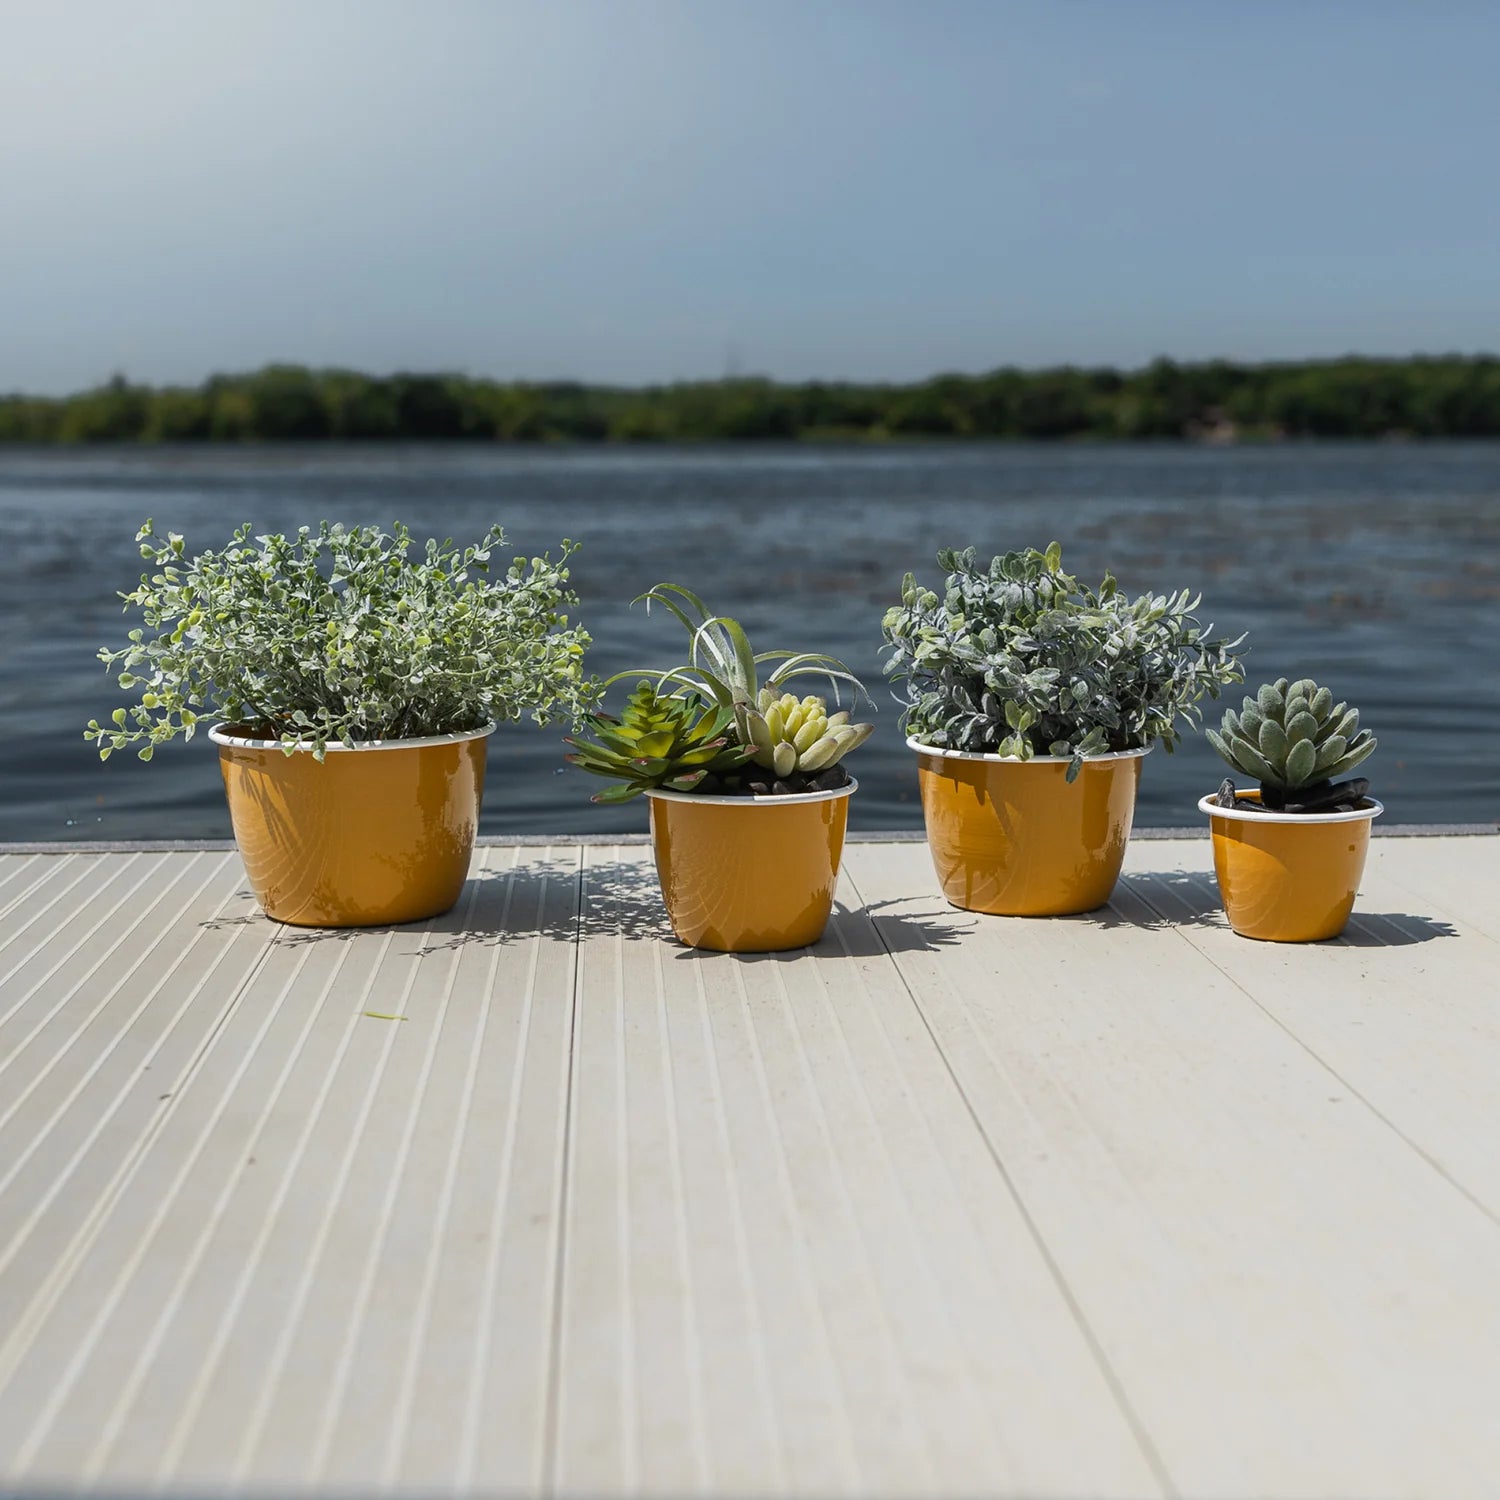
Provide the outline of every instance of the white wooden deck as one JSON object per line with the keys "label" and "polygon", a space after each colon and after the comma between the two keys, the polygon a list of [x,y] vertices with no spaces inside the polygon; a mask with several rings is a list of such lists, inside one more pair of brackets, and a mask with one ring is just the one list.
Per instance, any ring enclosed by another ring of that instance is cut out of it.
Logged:
{"label": "white wooden deck", "polygon": [[0,1491],[619,1493],[1312,1497],[1500,1495],[1500,838],[1377,839],[1354,924],[1340,943],[1287,949],[1235,939],[1217,913],[1206,837],[1136,844],[1112,908],[1088,918],[1010,921],[958,913],[938,900],[921,844],[852,845],[835,923],[815,951],[749,959],[694,954],[667,942],[645,847],[486,847],[460,909],[427,927],[348,934],[277,929],[253,909],[233,852],[0,855]]}

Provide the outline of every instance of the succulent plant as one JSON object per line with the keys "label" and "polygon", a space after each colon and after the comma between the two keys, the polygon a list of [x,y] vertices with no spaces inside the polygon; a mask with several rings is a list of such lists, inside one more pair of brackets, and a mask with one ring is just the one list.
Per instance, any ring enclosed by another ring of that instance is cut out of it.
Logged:
{"label": "succulent plant", "polygon": [[835,766],[845,754],[861,745],[873,731],[873,723],[851,724],[848,711],[839,711],[830,716],[825,698],[812,694],[799,699],[791,693],[778,694],[768,686],[759,692],[757,707],[740,707],[736,716],[739,739],[753,745],[752,761],[784,782],[796,773],[815,774]]}
{"label": "succulent plant", "polygon": [[733,739],[734,711],[706,701],[695,692],[661,696],[650,682],[642,681],[627,701],[619,718],[599,712],[588,714],[585,721],[596,740],[565,738],[576,750],[564,758],[585,770],[617,782],[591,799],[599,804],[624,802],[654,787],[690,792],[709,775],[718,775],[739,768],[749,759],[750,750]]}
{"label": "succulent plant", "polygon": [[1283,678],[1261,686],[1253,697],[1246,696],[1240,711],[1227,710],[1219,732],[1206,730],[1209,741],[1227,764],[1260,782],[1261,806],[1278,811],[1324,811],[1359,802],[1368,789],[1368,781],[1361,778],[1337,784],[1334,779],[1362,763],[1376,748],[1378,741],[1359,725],[1359,711],[1343,702],[1335,703],[1332,691],[1308,678],[1292,682]]}
{"label": "succulent plant", "polygon": [[[656,724],[651,716],[674,715],[673,703],[693,702],[711,725],[700,735],[695,724],[687,761],[678,761],[664,739],[643,757],[625,740],[624,727],[600,715],[591,720],[601,743],[567,758],[584,769],[624,779],[626,790],[601,794],[595,801],[620,801],[655,784],[710,795],[781,795],[830,790],[849,784],[840,760],[870,735],[872,724],[852,724],[846,710],[829,714],[826,699],[813,694],[800,699],[781,688],[794,677],[815,675],[865,694],[864,686],[839,659],[821,653],[778,650],[755,653],[739,621],[711,613],[697,595],[677,585],[663,582],[634,601],[664,606],[690,633],[688,661],[650,672],[655,684],[643,683],[631,700],[642,723]],[[646,675],[638,670],[615,674],[604,686],[625,678]],[[675,762],[669,770],[656,765],[663,758]],[[700,760],[711,740],[718,749]]]}

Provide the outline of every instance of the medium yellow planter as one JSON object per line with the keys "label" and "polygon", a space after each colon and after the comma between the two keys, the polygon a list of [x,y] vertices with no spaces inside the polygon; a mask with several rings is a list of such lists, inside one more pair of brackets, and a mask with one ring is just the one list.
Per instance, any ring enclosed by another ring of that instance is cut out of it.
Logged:
{"label": "medium yellow planter", "polygon": [[764,952],[799,948],[819,941],[830,915],[846,831],[848,800],[858,785],[852,778],[847,786],[828,792],[762,797],[718,797],[649,790],[651,836],[662,893],[674,934],[688,946],[731,952]]}
{"label": "medium yellow planter", "polygon": [[1066,781],[1067,758],[1038,756],[1029,760],[934,748],[910,737],[906,744],[918,754],[918,776],[930,852],[946,900],[961,908],[989,914],[1032,916],[1069,914],[1093,910],[1107,901],[1119,876],[1131,828],[1144,748],[1086,758],[1074,782]]}
{"label": "medium yellow planter", "polygon": [[467,878],[483,791],[487,740],[495,725],[474,732],[400,741],[374,742],[347,748],[334,742],[320,764],[307,749],[286,754],[276,742],[246,738],[221,725],[209,731],[217,746],[234,834],[254,892],[267,915],[280,922],[309,927],[357,927],[417,921],[443,913],[455,903]]}
{"label": "medium yellow planter", "polygon": [[[1216,875],[1226,914],[1233,931],[1249,938],[1283,942],[1317,941],[1338,936],[1351,913],[1366,860],[1372,821],[1384,810],[1380,801],[1366,797],[1363,806],[1351,812],[1311,814],[1242,811],[1218,806],[1211,796],[1200,799],[1199,809],[1209,815]],[[1259,799],[1259,791],[1239,793],[1240,798]]]}

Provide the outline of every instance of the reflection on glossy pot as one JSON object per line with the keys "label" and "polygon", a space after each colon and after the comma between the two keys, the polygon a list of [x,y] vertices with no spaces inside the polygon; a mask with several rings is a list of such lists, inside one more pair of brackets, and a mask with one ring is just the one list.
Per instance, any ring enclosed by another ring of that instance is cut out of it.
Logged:
{"label": "reflection on glossy pot", "polygon": [[[1227,917],[1233,930],[1243,936],[1269,941],[1298,942],[1325,940],[1341,933],[1352,911],[1366,860],[1373,819],[1384,809],[1374,798],[1352,812],[1323,814],[1260,813],[1220,807],[1207,796],[1198,805],[1210,818],[1216,877]],[[1239,793],[1241,799],[1259,800],[1259,791]]]}
{"label": "reflection on glossy pot", "polygon": [[991,914],[1034,916],[1070,914],[1094,909],[1107,902],[1120,873],[1131,828],[1144,749],[1088,758],[1073,782],[1066,781],[1067,759],[1040,756],[1027,760],[934,749],[909,738],[908,745],[918,753],[918,775],[929,846],[943,894],[956,907]]}
{"label": "reflection on glossy pot", "polygon": [[493,725],[472,733],[347,748],[331,744],[321,765],[309,751],[284,752],[272,742],[248,739],[222,727],[213,729],[235,837],[257,898],[269,917],[294,925],[321,927],[371,926],[424,920],[452,907],[467,878],[483,792],[486,747]]}
{"label": "reflection on glossy pot", "polygon": [[717,797],[649,791],[652,841],[662,892],[674,934],[689,946],[732,952],[776,951],[806,946],[821,938],[831,911],[846,830],[848,799],[858,783],[831,792],[779,797]]}

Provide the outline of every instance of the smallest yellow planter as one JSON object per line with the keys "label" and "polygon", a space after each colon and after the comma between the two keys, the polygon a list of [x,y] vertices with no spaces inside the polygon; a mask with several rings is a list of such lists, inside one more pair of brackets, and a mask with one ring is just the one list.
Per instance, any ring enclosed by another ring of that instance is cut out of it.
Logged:
{"label": "smallest yellow planter", "polygon": [[[1297,814],[1246,811],[1218,806],[1211,795],[1201,799],[1198,807],[1210,817],[1216,876],[1227,918],[1234,932],[1253,939],[1284,942],[1306,942],[1333,938],[1342,931],[1351,913],[1365,864],[1373,819],[1384,811],[1381,802],[1366,797],[1363,806],[1348,812]],[[1238,793],[1241,798],[1259,800],[1259,791]]]}
{"label": "smallest yellow planter", "polygon": [[758,797],[704,796],[661,790],[648,791],[652,843],[663,897],[674,934],[688,946],[728,952],[765,952],[799,948],[819,941],[830,915],[846,831],[848,800],[858,785],[852,778],[847,786],[828,792]]}

